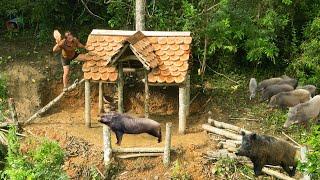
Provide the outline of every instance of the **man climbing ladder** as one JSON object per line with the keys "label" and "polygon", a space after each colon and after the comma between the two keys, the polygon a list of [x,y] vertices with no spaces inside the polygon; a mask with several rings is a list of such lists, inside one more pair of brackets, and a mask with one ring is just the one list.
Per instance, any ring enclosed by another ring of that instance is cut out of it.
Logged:
{"label": "man climbing ladder", "polygon": [[56,40],[56,44],[53,48],[53,52],[59,52],[61,49],[61,61],[63,68],[63,86],[64,86],[63,90],[65,91],[68,86],[68,83],[70,71],[70,62],[75,59],[79,55],[76,51],[76,48],[84,48],[86,47],[82,44],[80,42],[77,38],[73,36],[73,34],[69,31],[65,32],[65,34],[64,39],[61,39],[61,35],[56,29],[54,32],[54,36]]}

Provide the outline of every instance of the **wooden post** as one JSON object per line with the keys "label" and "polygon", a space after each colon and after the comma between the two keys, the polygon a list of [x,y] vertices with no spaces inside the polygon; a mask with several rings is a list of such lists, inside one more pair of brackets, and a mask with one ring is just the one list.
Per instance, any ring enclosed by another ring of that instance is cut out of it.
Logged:
{"label": "wooden post", "polygon": [[99,83],[99,94],[98,99],[99,97],[98,102],[98,107],[99,113],[103,113],[103,84],[101,80]]}
{"label": "wooden post", "polygon": [[190,100],[190,76],[188,73],[186,81],[186,117],[190,116],[189,115]]}
{"label": "wooden post", "polygon": [[[301,161],[302,163],[306,163],[307,161],[307,153],[308,151],[306,146],[302,146],[304,147],[301,147],[300,151],[301,157]],[[301,179],[305,180],[309,180],[311,179],[308,173],[306,172],[303,173],[303,178]]]}
{"label": "wooden post", "polygon": [[15,106],[15,103],[13,98],[9,98],[8,102],[9,106],[10,114],[11,114],[11,118],[14,123],[15,126],[18,126],[18,121],[17,114]]}
{"label": "wooden post", "polygon": [[163,158],[163,162],[166,168],[167,167],[170,165],[170,158],[171,142],[171,131],[172,123],[166,123],[166,131],[165,142],[164,153]]}
{"label": "wooden post", "polygon": [[110,164],[112,156],[112,152],[111,139],[110,130],[108,126],[107,125],[103,125],[103,140],[104,144],[103,148],[104,152],[104,165],[107,166]]}
{"label": "wooden post", "polygon": [[145,118],[148,118],[149,116],[149,93],[148,78],[148,72],[149,71],[145,70],[145,93],[144,108],[144,112]]}
{"label": "wooden post", "polygon": [[185,133],[186,125],[186,88],[184,84],[183,86],[179,87],[179,132],[180,134],[184,134]]}
{"label": "wooden post", "polygon": [[124,112],[123,101],[123,88],[124,84],[123,73],[123,68],[122,63],[119,63],[118,70],[118,83],[117,81],[118,85],[118,111],[119,113],[123,113]]}
{"label": "wooden post", "polygon": [[85,80],[85,123],[86,127],[90,128],[91,126],[91,97],[90,86],[90,82],[89,80]]}
{"label": "wooden post", "polygon": [[146,0],[136,0],[135,14],[136,24],[136,30],[139,31],[143,31],[145,28],[145,12],[146,4]]}

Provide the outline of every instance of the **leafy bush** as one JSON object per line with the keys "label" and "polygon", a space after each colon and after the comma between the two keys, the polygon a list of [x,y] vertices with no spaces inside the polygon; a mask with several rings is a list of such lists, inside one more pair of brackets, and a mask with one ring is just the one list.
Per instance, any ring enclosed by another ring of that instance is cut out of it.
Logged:
{"label": "leafy bush", "polygon": [[308,137],[306,138],[307,142],[307,144],[309,144],[312,149],[307,155],[308,160],[307,163],[304,163],[300,164],[299,168],[303,171],[305,171],[312,176],[312,179],[320,179],[320,165],[319,161],[320,157],[320,126],[318,125],[312,128],[311,134],[308,134]]}
{"label": "leafy bush", "polygon": [[178,160],[177,159],[174,163],[172,170],[171,179],[172,180],[191,180],[192,178],[192,177],[188,172],[184,171],[184,168],[183,168]]}
{"label": "leafy bush", "polygon": [[6,106],[6,100],[8,96],[6,82],[5,78],[0,74],[0,121],[3,121],[4,119],[5,112]]}
{"label": "leafy bush", "polygon": [[56,179],[67,179],[66,175],[62,168],[64,156],[64,152],[56,142],[45,140],[39,145],[37,147],[26,154],[23,154],[20,150],[20,146],[18,138],[15,134],[17,130],[12,126],[9,131],[8,138],[8,150],[7,163],[3,175],[5,178],[21,180],[26,179],[49,179],[47,180]]}

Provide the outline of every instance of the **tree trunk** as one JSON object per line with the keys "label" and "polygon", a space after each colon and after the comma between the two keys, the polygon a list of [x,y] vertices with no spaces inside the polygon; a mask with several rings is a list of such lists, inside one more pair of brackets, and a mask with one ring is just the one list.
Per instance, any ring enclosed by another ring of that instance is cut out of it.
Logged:
{"label": "tree trunk", "polygon": [[139,31],[143,31],[145,28],[145,15],[146,11],[145,13],[146,5],[146,0],[136,0],[136,7],[135,11],[136,15],[135,17],[136,21],[136,30]]}

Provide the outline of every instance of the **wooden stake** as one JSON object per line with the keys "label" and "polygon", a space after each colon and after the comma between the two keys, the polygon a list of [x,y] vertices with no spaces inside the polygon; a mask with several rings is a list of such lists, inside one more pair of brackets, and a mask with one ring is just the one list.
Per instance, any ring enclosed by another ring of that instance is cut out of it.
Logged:
{"label": "wooden stake", "polygon": [[90,82],[89,80],[85,80],[85,123],[86,127],[90,128],[91,126],[91,97]]}
{"label": "wooden stake", "polygon": [[110,130],[108,126],[107,125],[103,125],[103,134],[104,150],[104,165],[107,166],[110,164],[112,156],[112,152],[111,139]]}
{"label": "wooden stake", "polygon": [[103,88],[104,90],[103,86],[103,82],[100,81],[99,84],[99,90],[98,103],[98,107],[99,113],[103,113]]}
{"label": "wooden stake", "polygon": [[17,125],[18,127],[18,119],[16,110],[15,105],[14,99],[13,98],[9,98],[8,102],[9,106],[10,114],[11,112],[11,118],[13,121],[16,127]]}
{"label": "wooden stake", "polygon": [[171,142],[171,131],[172,123],[166,123],[166,129],[165,144],[164,151],[163,162],[165,167],[168,167],[170,164],[170,158]]}
{"label": "wooden stake", "polygon": [[181,134],[185,134],[186,124],[186,89],[185,85],[181,87],[179,87],[179,133]]}
{"label": "wooden stake", "polygon": [[115,153],[162,153],[164,152],[164,148],[160,147],[161,148],[157,147],[159,148],[156,147],[152,148],[145,148],[134,147],[130,148],[114,148],[111,150]]}
{"label": "wooden stake", "polygon": [[145,118],[148,118],[149,116],[149,93],[148,78],[148,72],[149,71],[145,70],[145,83],[144,81],[145,85],[145,95],[144,108],[144,112]]}
{"label": "wooden stake", "polygon": [[161,156],[164,154],[162,153],[137,153],[135,154],[118,155],[117,157],[119,158],[122,159],[134,158],[139,157],[152,157]]}
{"label": "wooden stake", "polygon": [[188,73],[186,81],[186,117],[188,117],[190,112],[189,113],[190,105],[190,76]]}
{"label": "wooden stake", "polygon": [[123,68],[122,63],[120,63],[118,69],[118,111],[119,113],[123,113],[124,112],[123,101],[123,89],[124,85],[123,72]]}
{"label": "wooden stake", "polygon": [[242,136],[237,134],[235,134],[231,132],[224,130],[211,126],[207,124],[203,124],[202,127],[204,129],[207,131],[220,135],[224,136],[230,139],[241,141],[242,140]]}
{"label": "wooden stake", "polygon": [[[302,146],[304,147],[301,147],[300,151],[301,157],[301,161],[302,163],[306,163],[307,161],[307,153],[308,151],[306,146]],[[311,179],[308,173],[306,172],[303,173],[303,178],[301,179],[305,180],[309,180]]]}
{"label": "wooden stake", "polygon": [[85,80],[83,79],[78,82],[77,80],[70,86],[64,91],[60,94],[53,100],[50,102],[45,106],[39,110],[34,114],[27,120],[24,122],[24,126],[25,125],[36,119],[38,117],[45,112],[51,107],[57,103],[57,102],[61,100],[61,99],[64,95],[65,93],[74,89],[79,85],[83,83]]}

